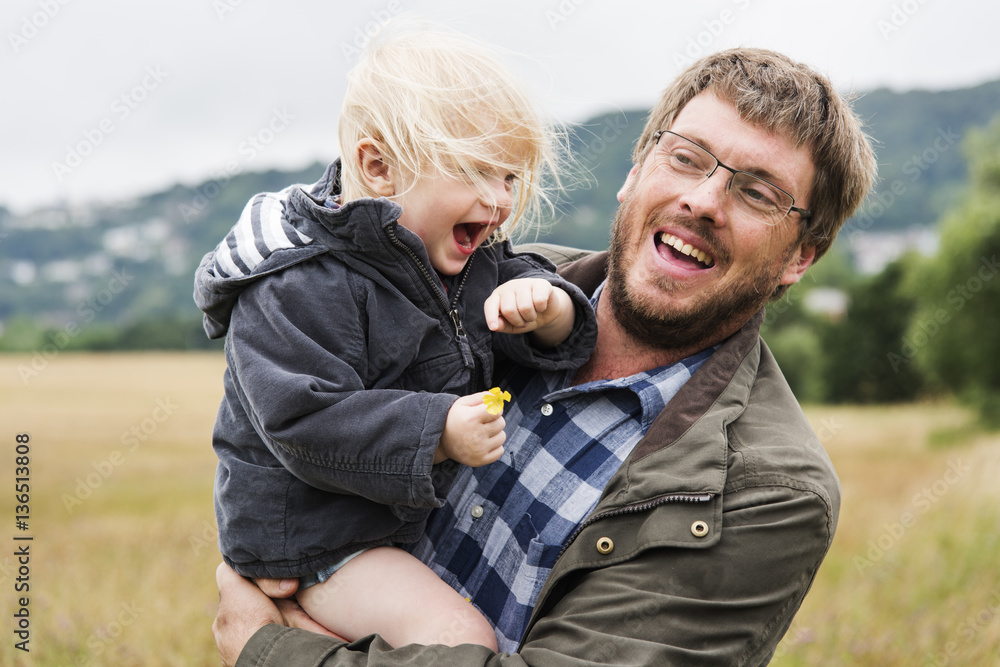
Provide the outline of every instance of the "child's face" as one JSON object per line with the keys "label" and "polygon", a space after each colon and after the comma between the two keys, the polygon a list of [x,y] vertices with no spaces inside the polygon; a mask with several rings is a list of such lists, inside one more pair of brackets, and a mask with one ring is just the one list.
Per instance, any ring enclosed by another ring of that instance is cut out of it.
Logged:
{"label": "child's face", "polygon": [[499,207],[495,208],[484,202],[475,186],[467,180],[446,175],[437,170],[421,177],[408,190],[394,198],[403,208],[399,223],[419,236],[424,244],[433,268],[443,275],[455,275],[461,272],[472,253],[485,240],[504,222],[511,212],[511,192],[514,175],[495,174],[487,179]]}

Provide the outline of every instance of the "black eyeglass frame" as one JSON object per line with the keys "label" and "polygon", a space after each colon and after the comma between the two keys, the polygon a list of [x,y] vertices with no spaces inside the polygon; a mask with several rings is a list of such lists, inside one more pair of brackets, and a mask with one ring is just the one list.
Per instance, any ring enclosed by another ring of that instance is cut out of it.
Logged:
{"label": "black eyeglass frame", "polygon": [[757,179],[763,182],[788,196],[792,203],[782,220],[787,216],[789,212],[796,211],[803,221],[809,221],[812,216],[812,212],[808,210],[794,206],[795,199],[790,193],[767,180],[755,174],[741,170],[735,169],[724,164],[713,154],[702,146],[678,133],[667,130],[659,130],[654,135],[654,145],[658,145],[659,139],[663,134],[671,134],[687,141],[703,151],[716,161],[716,165],[709,174],[707,174],[706,179],[711,178],[719,167],[726,169],[732,173],[727,188],[727,193],[732,184],[732,181],[737,173],[742,173]]}

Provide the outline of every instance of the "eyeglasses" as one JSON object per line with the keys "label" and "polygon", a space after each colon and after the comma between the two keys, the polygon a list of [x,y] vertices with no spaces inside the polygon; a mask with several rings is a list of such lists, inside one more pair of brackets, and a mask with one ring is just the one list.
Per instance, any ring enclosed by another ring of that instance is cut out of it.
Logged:
{"label": "eyeglasses", "polygon": [[654,136],[656,143],[654,156],[657,164],[679,178],[691,182],[708,180],[720,166],[732,173],[726,189],[727,194],[732,194],[736,207],[744,214],[769,226],[776,226],[792,211],[797,212],[803,220],[808,220],[812,215],[810,211],[794,206],[794,199],[789,193],[773,184],[751,173],[734,169],[723,164],[710,152],[687,138],[669,131],[658,131]]}

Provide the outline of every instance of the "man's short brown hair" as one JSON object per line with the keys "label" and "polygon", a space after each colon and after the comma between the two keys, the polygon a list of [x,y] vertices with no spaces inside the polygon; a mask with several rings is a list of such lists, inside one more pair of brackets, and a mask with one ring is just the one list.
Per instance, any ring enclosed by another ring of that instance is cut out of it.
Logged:
{"label": "man's short brown hair", "polygon": [[698,61],[676,79],[665,91],[651,113],[633,152],[634,163],[640,165],[655,142],[654,133],[670,127],[676,116],[693,97],[708,89],[735,106],[742,119],[753,125],[790,136],[796,144],[809,147],[816,171],[807,205],[813,216],[803,224],[802,243],[816,248],[816,259],[828,250],[841,227],[862,202],[875,181],[877,168],[874,152],[858,118],[847,100],[834,90],[829,80],[806,65],[795,62],[781,54],[763,49],[738,48],[717,53]]}

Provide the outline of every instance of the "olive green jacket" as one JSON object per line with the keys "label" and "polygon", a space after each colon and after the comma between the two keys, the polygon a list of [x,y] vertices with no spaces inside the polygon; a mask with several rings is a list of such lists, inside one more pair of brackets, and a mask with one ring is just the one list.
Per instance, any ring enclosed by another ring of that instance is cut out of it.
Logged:
{"label": "olive green jacket", "polygon": [[[252,637],[237,666],[433,665],[437,666],[504,665],[766,665],[792,620],[833,540],[841,493],[835,470],[759,334],[762,312],[718,348],[661,413],[605,489],[598,506],[564,548],[542,590],[516,655],[496,654],[480,646],[408,646],[394,650],[374,635],[348,645],[305,632],[269,625]],[[589,294],[604,275],[604,255],[593,255],[560,270]]]}

